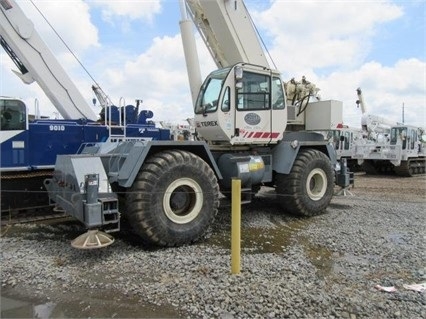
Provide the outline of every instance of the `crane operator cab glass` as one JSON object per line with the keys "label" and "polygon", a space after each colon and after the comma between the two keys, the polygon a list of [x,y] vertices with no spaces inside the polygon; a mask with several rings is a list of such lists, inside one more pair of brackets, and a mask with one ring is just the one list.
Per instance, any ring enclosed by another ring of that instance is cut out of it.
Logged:
{"label": "crane operator cab glass", "polygon": [[416,142],[417,142],[419,138],[417,130],[417,128],[402,126],[400,127],[392,127],[391,129],[390,140],[390,144],[393,145],[401,145],[402,150],[407,150],[405,149],[412,150],[418,147]]}
{"label": "crane operator cab glass", "polygon": [[26,105],[21,101],[16,99],[4,98],[0,98],[0,117],[1,121],[0,128],[1,131],[22,130],[26,130]]}
{"label": "crane operator cab glass", "polygon": [[212,72],[203,83],[195,107],[195,123],[197,131],[201,137],[212,143],[219,144],[265,144],[276,143],[281,140],[286,127],[287,119],[287,111],[285,107],[285,98],[283,86],[279,73],[262,67],[245,64],[237,64],[237,65]]}

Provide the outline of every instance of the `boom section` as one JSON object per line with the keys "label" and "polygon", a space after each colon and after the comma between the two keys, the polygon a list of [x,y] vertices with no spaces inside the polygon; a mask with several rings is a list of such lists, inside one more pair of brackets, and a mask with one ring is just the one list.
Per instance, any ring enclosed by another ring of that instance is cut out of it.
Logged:
{"label": "boom section", "polygon": [[13,71],[26,85],[36,81],[52,103],[64,119],[74,119],[85,118],[91,120],[97,120],[97,117],[86,100],[69,77],[35,29],[32,21],[27,18],[22,10],[14,0],[2,0],[0,3],[0,43],[19,69],[19,72]]}
{"label": "boom section", "polygon": [[235,64],[241,62],[270,67],[262,46],[247,9],[242,0],[186,0],[186,5],[189,14],[212,56],[218,68],[224,68]]}

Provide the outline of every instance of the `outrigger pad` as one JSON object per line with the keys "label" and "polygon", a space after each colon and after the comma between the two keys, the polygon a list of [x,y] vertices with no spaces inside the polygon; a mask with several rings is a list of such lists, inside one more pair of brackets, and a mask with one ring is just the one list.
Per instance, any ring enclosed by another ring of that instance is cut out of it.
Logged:
{"label": "outrigger pad", "polygon": [[115,239],[110,235],[104,232],[97,230],[89,230],[89,231],[81,235],[74,239],[71,243],[72,247],[80,249],[91,249],[102,248],[111,245]]}

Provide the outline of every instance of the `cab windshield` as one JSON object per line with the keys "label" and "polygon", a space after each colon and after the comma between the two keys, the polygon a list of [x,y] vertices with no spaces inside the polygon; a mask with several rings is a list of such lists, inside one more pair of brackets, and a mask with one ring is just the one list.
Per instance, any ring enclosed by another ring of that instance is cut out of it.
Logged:
{"label": "cab windshield", "polygon": [[205,81],[202,86],[199,94],[197,100],[194,110],[195,114],[200,114],[214,112],[217,110],[220,95],[224,81],[231,69],[231,68],[224,68],[211,73]]}

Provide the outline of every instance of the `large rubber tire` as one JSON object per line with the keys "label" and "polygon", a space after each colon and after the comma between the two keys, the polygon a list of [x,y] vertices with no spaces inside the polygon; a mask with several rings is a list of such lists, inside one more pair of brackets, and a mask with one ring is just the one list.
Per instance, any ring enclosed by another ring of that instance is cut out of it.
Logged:
{"label": "large rubber tire", "polygon": [[167,150],[152,156],[145,162],[131,188],[126,193],[126,209],[125,213],[136,234],[149,243],[161,246],[179,246],[192,243],[205,236],[213,222],[217,213],[219,204],[219,188],[216,176],[208,164],[199,157],[189,152],[178,150]]}
{"label": "large rubber tire", "polygon": [[334,187],[334,172],[332,166],[328,157],[320,151],[312,149],[306,149],[300,151],[295,160],[290,174],[277,174],[276,179],[276,190],[279,202],[283,209],[292,214],[304,216],[313,216],[321,214],[328,206],[333,195]]}

